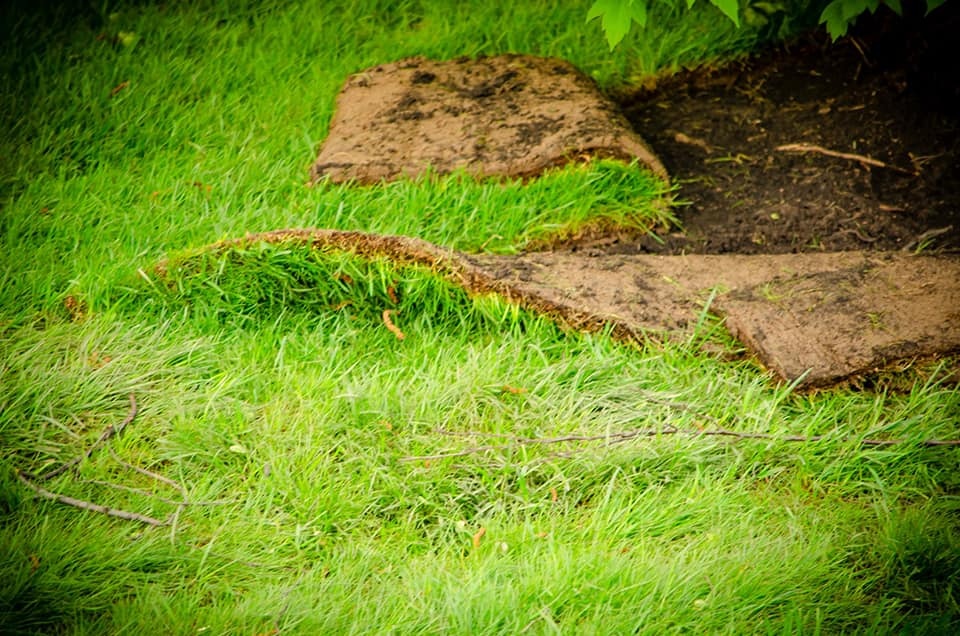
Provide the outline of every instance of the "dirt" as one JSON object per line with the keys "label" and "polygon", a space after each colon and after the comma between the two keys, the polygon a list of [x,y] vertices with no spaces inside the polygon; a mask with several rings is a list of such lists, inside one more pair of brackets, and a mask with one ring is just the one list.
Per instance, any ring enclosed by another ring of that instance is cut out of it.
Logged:
{"label": "dirt", "polygon": [[462,170],[479,177],[506,176],[533,177],[552,167],[595,156],[628,160],[635,159],[666,180],[668,175],[657,157],[631,127],[614,102],[602,93],[593,80],[564,60],[521,55],[504,55],[439,62],[417,57],[369,68],[349,77],[339,95],[330,131],[311,170],[311,180],[326,178],[335,183],[350,181],[365,184],[422,174],[429,169],[439,174]]}
{"label": "dirt", "polygon": [[420,174],[430,166],[436,173],[462,169],[477,175],[533,176],[548,167],[590,156],[635,157],[678,186],[680,226],[656,236],[614,231],[551,246],[545,251],[509,256],[458,254],[414,239],[315,230],[278,232],[270,240],[307,242],[314,249],[338,249],[430,265],[474,293],[495,292],[580,330],[612,326],[614,335],[629,338],[691,333],[705,306],[724,317],[728,330],[780,379],[820,387],[855,376],[868,377],[899,362],[946,356],[956,379],[960,346],[960,174],[960,49],[957,43],[960,9],[952,3],[925,20],[919,15],[865,19],[851,36],[833,44],[821,33],[722,67],[692,70],[657,80],[655,88],[618,97],[620,109],[597,91],[591,80],[565,62],[520,56],[436,62],[416,58],[367,70],[347,80],[331,129],[311,176],[365,183]]}
{"label": "dirt", "polygon": [[[926,19],[912,14],[895,20],[882,10],[875,19],[864,20],[853,35],[832,44],[823,32],[723,68],[690,70],[661,81],[655,89],[621,97],[621,105],[631,122],[651,144],[679,187],[679,199],[689,203],[678,213],[684,230],[640,240],[611,237],[592,244],[609,252],[760,254],[851,250],[909,250],[924,246],[954,251],[960,249],[960,63],[960,8],[951,2]],[[790,152],[778,148],[797,143],[876,160],[890,167],[875,167],[857,159],[832,157],[813,150]]]}
{"label": "dirt", "polygon": [[[349,252],[362,257],[388,259],[398,266],[423,265],[473,294],[495,293],[573,329],[592,331],[609,328],[613,336],[625,340],[679,338],[687,342],[695,334],[704,306],[725,316],[727,328],[776,376],[799,387],[818,387],[882,370],[895,360],[934,357],[945,351],[960,350],[960,311],[955,300],[960,297],[960,258],[884,252],[857,252],[772,255],[587,255],[565,250],[516,255],[465,255],[416,238],[320,229],[289,229],[223,241],[193,252],[193,257],[266,243],[325,251]],[[188,266],[188,260],[160,263],[153,271],[162,281],[172,269]]]}

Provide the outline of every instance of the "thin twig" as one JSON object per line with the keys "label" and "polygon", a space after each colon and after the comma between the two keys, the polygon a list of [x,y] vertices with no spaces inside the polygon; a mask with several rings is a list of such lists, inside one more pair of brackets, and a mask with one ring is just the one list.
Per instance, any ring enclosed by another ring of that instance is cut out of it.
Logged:
{"label": "thin twig", "polygon": [[182,501],[178,502],[169,501],[173,505],[177,505],[176,509],[170,518],[170,524],[171,530],[170,537],[171,543],[175,542],[176,533],[178,526],[180,516],[184,509],[189,504],[186,490],[179,482],[141,467],[128,463],[117,456],[113,449],[108,449],[113,459],[122,466],[172,487],[180,493]]}
{"label": "thin twig", "polygon": [[281,631],[280,624],[289,609],[291,600],[290,598],[293,590],[297,588],[308,574],[308,573],[312,573],[312,569],[302,572],[300,575],[293,583],[285,589],[281,597],[284,601],[284,603],[280,610],[274,618],[274,633],[279,634]]}
{"label": "thin twig", "polygon": [[[811,443],[830,439],[827,435],[804,436],[798,435],[778,435],[766,433],[758,433],[742,432],[725,429],[701,430],[691,430],[683,431],[676,429],[657,432],[664,435],[675,434],[682,434],[694,437],[703,436],[725,436],[740,439],[758,439],[799,443]],[[887,440],[866,438],[858,441],[863,446],[874,447],[889,446],[909,443],[912,440],[898,439],[891,439]],[[960,439],[926,439],[918,442],[920,446],[926,447],[947,446],[960,446]],[[846,436],[838,439],[842,441],[856,441],[855,437]],[[624,439],[636,437],[632,435]]]}
{"label": "thin twig", "polygon": [[171,541],[175,540],[176,530],[181,512],[189,505],[218,505],[232,502],[224,501],[210,501],[192,502],[188,500],[187,491],[179,482],[144,468],[129,463],[119,458],[112,448],[108,448],[113,459],[121,466],[165,484],[177,490],[181,496],[181,501],[175,501],[138,488],[96,480],[87,480],[87,482],[154,498],[166,504],[176,506],[176,510],[166,522],[141,514],[115,509],[52,492],[40,487],[36,482],[47,480],[64,473],[90,457],[95,451],[120,432],[135,419],[139,408],[132,392],[129,396],[130,410],[126,418],[118,425],[109,425],[91,447],[77,457],[37,477],[23,471],[17,471],[18,478],[26,485],[44,498],[75,507],[124,519],[137,521],[155,526],[171,526]]}
{"label": "thin twig", "polygon": [[717,424],[719,420],[713,416],[705,412],[695,404],[667,399],[659,396],[652,392],[645,390],[639,390],[637,393],[646,401],[673,409],[678,411],[690,413]]}
{"label": "thin twig", "polygon": [[[243,565],[250,568],[261,569],[274,569],[276,566],[263,562],[259,562],[237,559],[220,552],[209,550],[207,546],[203,546],[187,543],[185,545],[192,549],[204,552],[208,556],[234,563]],[[287,566],[279,568],[283,570],[289,570],[293,566]]]}
{"label": "thin twig", "polygon": [[211,506],[231,504],[236,502],[229,500],[191,501],[179,501],[160,496],[147,490],[142,489],[100,480],[83,480],[83,483],[95,484],[104,487],[136,494],[154,499],[168,505],[179,506]]}
{"label": "thin twig", "polygon": [[120,458],[112,449],[108,449],[113,459],[123,467],[151,478],[155,480],[166,484],[179,491],[185,501],[187,499],[186,492],[183,486],[174,480],[159,474],[135,465],[129,463]]}
{"label": "thin twig", "polygon": [[33,478],[36,482],[42,482],[53,478],[69,470],[91,456],[94,451],[113,436],[120,433],[125,427],[133,421],[137,414],[138,410],[138,406],[134,394],[130,393],[128,397],[130,402],[130,410],[126,418],[117,426],[112,425],[107,426],[93,445],[80,455],[54,469]]}
{"label": "thin twig", "polygon": [[918,172],[905,169],[898,166],[888,164],[876,159],[863,155],[852,153],[848,153],[830,150],[817,145],[802,143],[780,145],[775,149],[779,151],[798,152],[810,152],[832,157],[855,161],[867,165],[896,171],[913,176],[917,176]]}
{"label": "thin twig", "polygon": [[[594,435],[572,435],[549,438],[516,438],[510,443],[491,445],[474,446],[458,451],[429,455],[400,457],[401,462],[429,461],[471,455],[490,451],[509,450],[532,445],[546,445],[570,442],[606,441],[606,446],[642,438],[666,435],[683,435],[691,437],[732,437],[738,439],[757,439],[783,442],[812,443],[828,439],[826,435],[809,436],[789,435],[785,436],[763,433],[740,432],[722,428],[701,430],[683,430],[672,427],[661,429],[641,429]],[[907,443],[910,440],[896,439],[887,440],[875,439],[859,439],[861,445],[871,447],[889,446]],[[947,446],[960,446],[960,439],[930,439],[920,441],[919,445],[926,447]],[[856,438],[846,437],[841,441],[851,441]]]}
{"label": "thin twig", "polygon": [[80,483],[86,483],[93,484],[113,489],[140,495],[146,497],[152,498],[169,505],[180,505],[182,502],[169,499],[143,489],[133,487],[120,484],[116,484],[106,481],[89,479],[91,480],[84,480]]}
{"label": "thin twig", "polygon": [[480,437],[487,438],[495,438],[508,439],[514,437],[511,433],[502,433],[479,431],[458,431],[447,429],[439,428],[434,431],[439,434],[454,437],[467,437],[476,438]]}
{"label": "thin twig", "polygon": [[669,434],[676,433],[676,429],[667,429],[663,431],[651,429],[591,435],[571,435],[549,438],[516,438],[509,443],[469,447],[460,451],[430,455],[400,457],[399,461],[407,462],[416,461],[429,461],[471,455],[489,451],[514,449],[519,447],[537,445],[546,445],[573,442],[588,442],[605,440],[609,443],[614,443],[643,436],[653,436],[665,433]]}
{"label": "thin twig", "polygon": [[21,471],[17,470],[16,473],[19,480],[32,490],[44,498],[60,503],[85,510],[99,513],[127,520],[136,521],[156,527],[168,525],[166,522],[144,515],[123,510],[116,509],[55,493],[49,491],[36,484],[26,477]]}

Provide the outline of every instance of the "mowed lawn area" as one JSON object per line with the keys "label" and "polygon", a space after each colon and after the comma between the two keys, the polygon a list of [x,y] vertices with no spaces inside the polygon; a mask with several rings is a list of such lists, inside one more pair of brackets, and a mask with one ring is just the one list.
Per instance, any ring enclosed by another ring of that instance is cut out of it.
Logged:
{"label": "mowed lawn area", "polygon": [[[603,161],[562,168],[526,182],[436,176],[365,187],[306,182],[310,165],[327,133],[337,92],[350,73],[415,54],[438,60],[510,52],[563,57],[616,93],[649,83],[660,73],[741,55],[810,23],[797,2],[778,3],[788,17],[748,1],[740,30],[705,1],[687,11],[652,2],[650,24],[610,52],[598,23],[584,21],[591,2],[315,1],[84,2],[40,8],[19,0],[0,8],[0,476],[0,633],[124,634],[373,634],[956,633],[960,628],[960,448],[925,446],[924,440],[960,438],[960,396],[941,363],[927,361],[896,381],[802,393],[774,382],[706,310],[688,340],[627,343],[570,331],[494,296],[471,297],[427,268],[285,245],[251,244],[215,252],[203,248],[216,241],[280,228],[315,227],[410,235],[459,250],[510,253],[597,222],[639,229],[671,222],[665,198],[683,199],[636,166]],[[695,434],[719,429],[766,435],[755,439]]]}

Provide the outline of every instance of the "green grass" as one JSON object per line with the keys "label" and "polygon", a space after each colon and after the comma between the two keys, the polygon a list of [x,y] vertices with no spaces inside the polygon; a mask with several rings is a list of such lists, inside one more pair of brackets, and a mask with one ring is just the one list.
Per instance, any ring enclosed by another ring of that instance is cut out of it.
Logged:
{"label": "green grass", "polygon": [[[957,437],[960,397],[936,365],[922,368],[903,392],[834,390],[804,396],[774,384],[752,361],[702,353],[701,342],[728,354],[738,349],[712,318],[688,343],[623,345],[602,334],[574,334],[492,296],[471,298],[429,270],[275,245],[197,253],[214,240],[283,227],[316,226],[414,235],[457,249],[505,251],[605,221],[641,229],[666,222],[656,181],[635,168],[606,161],[557,171],[531,182],[480,182],[456,176],[370,187],[304,186],[309,164],[326,132],[335,94],[349,72],[414,53],[439,58],[510,51],[564,56],[614,91],[662,69],[734,55],[756,43],[756,31],[735,31],[705,3],[681,18],[661,6],[651,29],[609,54],[596,24],[583,25],[587,4],[405,3],[390,11],[354,2],[350,19],[326,4],[206,2],[107,6],[79,17],[5,10],[0,111],[6,133],[0,141],[0,621],[4,632],[210,634],[319,633],[954,633],[960,622],[960,454],[949,448],[923,448],[923,439]],[[131,424],[71,471],[42,484],[52,492],[177,522],[157,529],[36,498],[16,477],[15,469],[39,473],[77,456],[126,416],[131,392],[141,409]],[[596,441],[522,445],[510,440],[720,426],[744,432],[826,436],[814,444],[664,435],[612,444]],[[141,467],[183,486],[191,503],[178,512],[179,490],[130,467]],[[901,445],[865,449],[862,438],[903,438]],[[381,322],[386,307],[407,338],[398,340]],[[176,265],[161,279],[150,268],[171,255]],[[121,30],[140,37],[132,47],[110,41]]]}

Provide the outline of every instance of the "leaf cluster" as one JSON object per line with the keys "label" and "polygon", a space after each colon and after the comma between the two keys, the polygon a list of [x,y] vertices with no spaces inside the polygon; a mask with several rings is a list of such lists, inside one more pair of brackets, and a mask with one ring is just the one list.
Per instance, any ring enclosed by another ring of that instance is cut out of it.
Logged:
{"label": "leaf cluster", "polygon": [[[646,26],[648,19],[648,0],[595,0],[587,14],[587,22],[600,17],[602,27],[611,51],[621,42],[635,21],[642,29]],[[867,12],[873,13],[883,4],[899,15],[903,13],[901,0],[831,0],[820,14],[819,23],[824,25],[833,40],[845,35],[849,27],[858,17]],[[747,22],[752,22],[751,16],[786,9],[781,3],[775,2],[751,2],[742,9]],[[737,0],[707,0],[740,28],[740,15],[741,9]],[[926,0],[926,14],[944,4],[947,0]],[[684,0],[685,8],[690,10],[697,0]],[[660,0],[676,8],[678,3],[673,0]]]}
{"label": "leaf cluster", "polygon": [[[624,38],[629,31],[633,22],[637,22],[641,28],[646,27],[648,10],[647,0],[596,0],[588,11],[587,22],[599,17],[607,40],[611,50]],[[740,26],[738,0],[707,0],[725,14],[735,25]],[[697,0],[684,0],[687,9],[691,9]],[[665,0],[669,4],[675,6],[674,0]]]}
{"label": "leaf cluster", "polygon": [[[858,17],[867,12],[874,13],[881,4],[886,6],[892,10],[898,15],[902,15],[903,11],[901,0],[832,0],[822,13],[820,19],[820,23],[825,25],[833,41],[845,35],[849,27]],[[944,4],[947,0],[926,0],[927,14]]]}

